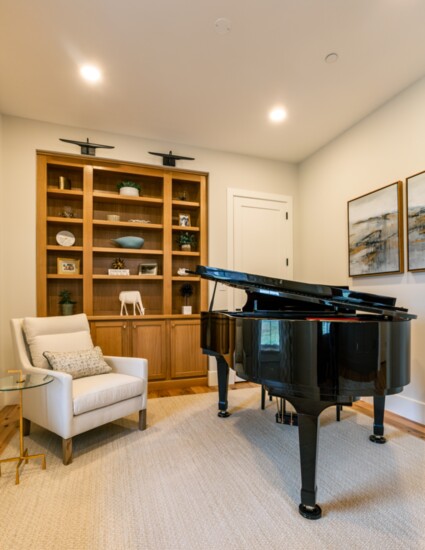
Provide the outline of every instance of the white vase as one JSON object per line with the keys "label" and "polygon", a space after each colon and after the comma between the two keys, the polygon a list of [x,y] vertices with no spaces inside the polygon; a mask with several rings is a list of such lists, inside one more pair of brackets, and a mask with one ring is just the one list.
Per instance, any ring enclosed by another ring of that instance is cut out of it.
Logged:
{"label": "white vase", "polygon": [[187,315],[191,315],[192,313],[192,306],[182,306],[182,314]]}
{"label": "white vase", "polygon": [[119,191],[120,195],[135,196],[139,196],[139,191],[137,188],[131,187],[121,187]]}

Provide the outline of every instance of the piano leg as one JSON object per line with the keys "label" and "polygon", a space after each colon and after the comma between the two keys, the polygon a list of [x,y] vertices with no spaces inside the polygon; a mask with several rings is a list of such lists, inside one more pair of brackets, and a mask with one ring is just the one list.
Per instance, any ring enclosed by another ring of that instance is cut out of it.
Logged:
{"label": "piano leg", "polygon": [[336,405],[336,420],[340,422],[341,416],[342,405],[338,405],[340,404]]}
{"label": "piano leg", "polygon": [[228,392],[229,368],[227,363],[223,357],[219,355],[216,356],[217,362],[218,388],[219,398],[218,406],[219,410],[218,417],[225,418],[231,415],[227,410],[228,406],[227,396]]}
{"label": "piano leg", "polygon": [[324,409],[337,404],[328,402],[304,400],[300,398],[286,397],[296,409],[298,416],[299,445],[300,451],[301,477],[301,502],[299,506],[299,512],[304,518],[311,519],[317,519],[321,518],[322,512],[321,508],[316,502],[316,495],[317,491],[316,482],[316,470],[318,447],[319,423],[319,416]]}
{"label": "piano leg", "polygon": [[306,414],[298,411],[299,442],[300,450],[301,472],[301,503],[299,506],[299,511],[302,516],[308,519],[319,519],[322,514],[322,510],[316,503],[316,495],[317,491],[316,482],[316,470],[318,443],[318,437],[319,419],[318,415],[310,414]]}
{"label": "piano leg", "polygon": [[369,436],[370,441],[377,443],[382,444],[386,442],[386,438],[384,436],[384,422],[385,400],[385,396],[373,396],[374,408],[374,415],[373,434]]}

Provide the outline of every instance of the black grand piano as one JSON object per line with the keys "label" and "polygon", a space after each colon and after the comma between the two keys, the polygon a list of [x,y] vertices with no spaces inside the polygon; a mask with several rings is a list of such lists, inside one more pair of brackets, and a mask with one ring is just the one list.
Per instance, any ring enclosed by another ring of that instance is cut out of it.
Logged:
{"label": "black grand piano", "polygon": [[[219,416],[228,417],[227,394],[229,367],[233,368],[239,377],[262,385],[271,395],[283,398],[293,405],[298,417],[301,475],[301,502],[298,510],[307,519],[321,518],[321,509],[316,502],[316,470],[320,413],[327,407],[349,405],[362,396],[374,396],[374,421],[372,441],[379,443],[385,442],[383,421],[384,417],[385,396],[401,392],[410,380],[410,320],[417,317],[396,306],[394,298],[352,291],[345,287],[309,284],[260,276],[199,265],[194,273],[216,283],[209,311],[201,313],[201,345],[205,354],[216,356],[217,362],[219,397]],[[247,302],[241,311],[213,311],[213,304],[217,282],[247,291]]]}

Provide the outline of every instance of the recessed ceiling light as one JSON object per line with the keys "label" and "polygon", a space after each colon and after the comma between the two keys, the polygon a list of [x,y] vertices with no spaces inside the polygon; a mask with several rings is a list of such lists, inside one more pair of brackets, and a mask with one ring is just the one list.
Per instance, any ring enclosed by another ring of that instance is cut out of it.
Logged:
{"label": "recessed ceiling light", "polygon": [[100,69],[93,65],[85,65],[80,68],[80,73],[85,80],[92,83],[95,83],[101,80],[101,73]]}
{"label": "recessed ceiling light", "polygon": [[330,53],[325,57],[325,61],[327,64],[331,64],[337,62],[339,58],[338,54],[336,53]]}
{"label": "recessed ceiling light", "polygon": [[274,107],[269,113],[269,119],[273,122],[277,123],[282,121],[287,117],[287,113],[283,107]]}
{"label": "recessed ceiling light", "polygon": [[215,21],[215,29],[216,33],[221,34],[226,34],[230,32],[231,28],[231,23],[229,19],[225,18],[220,18]]}

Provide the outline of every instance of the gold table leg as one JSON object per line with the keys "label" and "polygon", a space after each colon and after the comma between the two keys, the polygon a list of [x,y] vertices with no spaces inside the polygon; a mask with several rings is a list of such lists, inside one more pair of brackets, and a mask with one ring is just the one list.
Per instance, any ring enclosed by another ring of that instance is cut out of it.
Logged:
{"label": "gold table leg", "polygon": [[23,403],[22,396],[22,389],[19,389],[20,399],[19,431],[20,435],[20,455],[17,457],[13,457],[4,459],[0,459],[0,477],[1,475],[1,464],[7,462],[12,462],[17,461],[18,463],[16,467],[16,475],[15,484],[19,484],[19,468],[24,461],[26,465],[30,459],[42,458],[42,469],[46,470],[46,459],[44,454],[28,455],[28,449],[24,449],[23,430],[23,411],[22,407]]}

